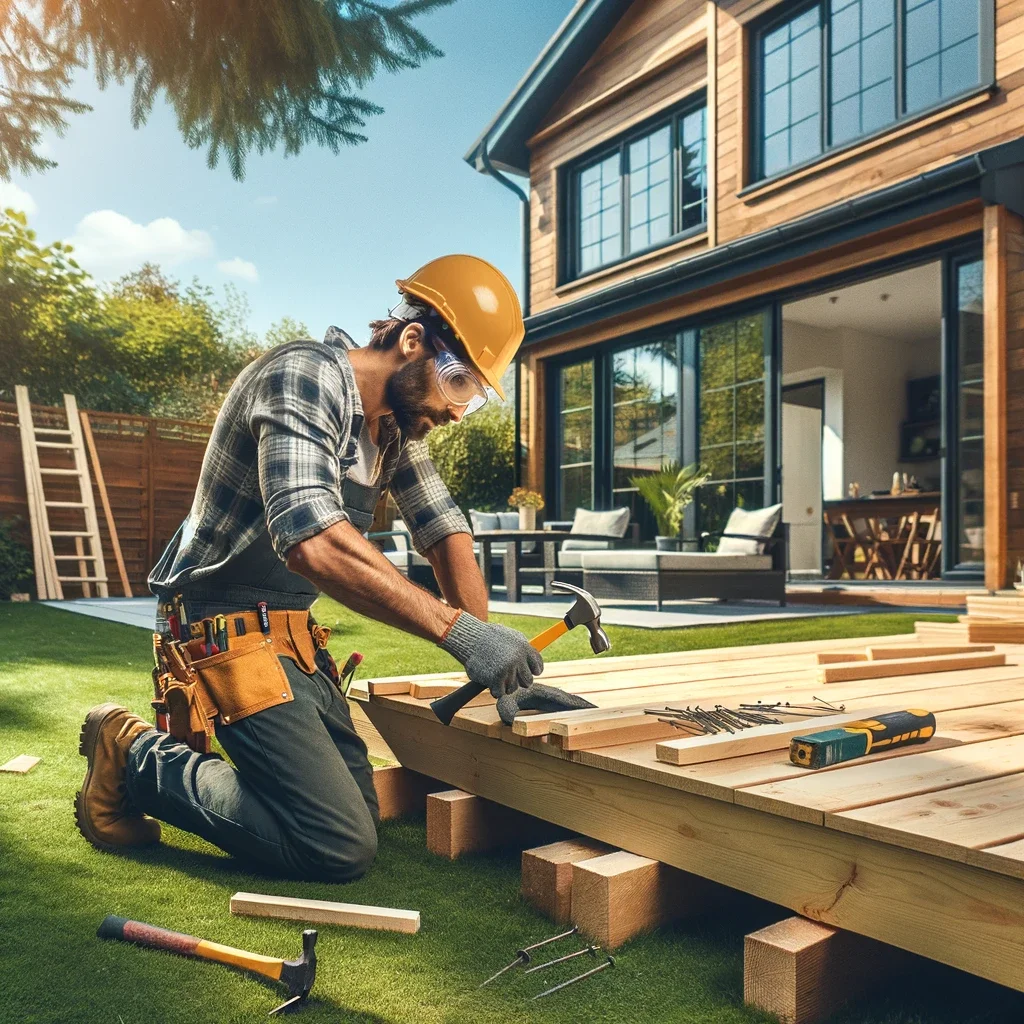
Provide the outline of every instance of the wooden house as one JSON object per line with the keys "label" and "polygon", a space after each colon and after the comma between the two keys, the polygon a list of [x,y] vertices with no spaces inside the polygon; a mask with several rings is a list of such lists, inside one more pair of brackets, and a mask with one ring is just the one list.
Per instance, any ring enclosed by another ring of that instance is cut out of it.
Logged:
{"label": "wooden house", "polygon": [[523,482],[544,492],[552,518],[570,518],[575,507],[632,506],[648,537],[655,532],[630,480],[671,460],[704,463],[713,474],[692,510],[686,533],[719,527],[735,504],[757,507],[781,501],[793,532],[792,567],[812,573],[835,567],[831,522],[872,522],[866,502],[907,484],[887,522],[915,523],[921,546],[930,532],[932,564],[915,573],[1008,586],[1024,543],[1024,0],[580,0],[468,154],[469,163],[515,188],[508,174],[530,181],[524,209],[527,332],[517,388]]}

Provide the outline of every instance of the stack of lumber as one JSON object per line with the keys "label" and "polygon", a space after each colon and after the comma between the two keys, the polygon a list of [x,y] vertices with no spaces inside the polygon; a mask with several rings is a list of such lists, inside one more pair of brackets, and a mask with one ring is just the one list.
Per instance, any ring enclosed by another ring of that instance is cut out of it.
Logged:
{"label": "stack of lumber", "polygon": [[919,622],[915,624],[916,635],[922,642],[971,643],[995,643],[1018,644],[1024,643],[1024,595],[1000,593],[995,595],[988,594],[968,595],[967,600],[967,614],[959,616],[959,621],[955,623],[931,622]]}

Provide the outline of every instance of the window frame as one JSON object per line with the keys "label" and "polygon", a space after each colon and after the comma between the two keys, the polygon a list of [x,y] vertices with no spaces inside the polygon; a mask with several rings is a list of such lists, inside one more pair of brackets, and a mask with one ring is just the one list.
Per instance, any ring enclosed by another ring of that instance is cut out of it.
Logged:
{"label": "window frame", "polygon": [[[995,0],[980,0],[979,41],[979,82],[923,108],[906,111],[905,0],[892,0],[894,11],[894,92],[896,104],[895,118],[879,129],[847,139],[834,145],[830,142],[833,132],[831,104],[831,6],[828,0],[801,0],[773,10],[749,28],[749,92],[747,99],[750,113],[748,129],[750,176],[747,186],[740,194],[787,177],[843,152],[882,137],[903,126],[928,117],[995,87]],[[811,158],[795,163],[770,174],[764,173],[764,61],[762,55],[762,43],[765,36],[783,24],[816,7],[820,12],[821,36],[820,57],[821,79],[819,103],[821,150]]]}
{"label": "window frame", "polygon": [[[707,229],[707,209],[711,199],[711,183],[707,179],[708,170],[707,103],[706,90],[701,89],[684,100],[566,163],[559,172],[559,193],[565,199],[560,205],[564,212],[560,232],[558,284],[562,285],[657,251],[687,238],[705,233]],[[666,126],[670,128],[670,234],[665,238],[635,251],[628,251],[629,234],[630,176],[628,168],[628,149],[630,145]],[[618,153],[620,182],[619,201],[621,255],[615,259],[584,270],[580,269],[579,175],[587,169]],[[704,221],[686,228],[680,227],[683,208],[683,177],[681,171],[681,122],[686,116],[704,110],[704,168],[705,184]]]}

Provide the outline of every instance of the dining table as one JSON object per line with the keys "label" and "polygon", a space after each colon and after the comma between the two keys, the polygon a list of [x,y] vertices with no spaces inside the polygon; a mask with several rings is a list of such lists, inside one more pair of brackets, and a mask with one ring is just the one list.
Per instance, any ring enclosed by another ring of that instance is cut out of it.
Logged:
{"label": "dining table", "polygon": [[[478,563],[489,596],[492,588],[492,553],[494,543],[504,543],[504,574],[507,602],[518,603],[522,601],[523,576],[542,576],[546,594],[557,572],[557,549],[564,540],[600,541],[609,542],[614,539],[607,535],[572,532],[565,530],[499,530],[476,531],[473,536],[478,545]],[[523,566],[522,544],[531,541],[543,547],[543,566]]]}

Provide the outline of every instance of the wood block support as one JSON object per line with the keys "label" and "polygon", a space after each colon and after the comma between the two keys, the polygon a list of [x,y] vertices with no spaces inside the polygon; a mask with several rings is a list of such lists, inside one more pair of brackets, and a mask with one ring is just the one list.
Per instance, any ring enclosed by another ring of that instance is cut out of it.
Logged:
{"label": "wood block support", "polygon": [[377,794],[381,821],[391,820],[409,814],[425,812],[428,794],[446,788],[445,784],[398,765],[375,766],[373,770],[373,781]]}
{"label": "wood block support", "polygon": [[634,937],[678,918],[700,913],[721,900],[724,894],[721,886],[653,860],[622,851],[617,851],[572,865],[572,920],[582,932],[598,941],[604,948],[612,949]]}
{"label": "wood block support", "polygon": [[787,1024],[812,1024],[829,1016],[850,999],[885,975],[909,963],[911,957],[902,951],[851,932],[841,930],[797,916],[785,919],[746,936],[744,942],[744,1001],[777,1016]]}
{"label": "wood block support", "polygon": [[541,820],[460,790],[450,790],[429,794],[426,802],[427,848],[432,853],[453,860],[464,854],[483,852],[502,847],[518,845],[523,846],[564,836],[564,831]]}
{"label": "wood block support", "polygon": [[522,852],[521,893],[526,901],[557,923],[565,923],[571,921],[572,868],[575,863],[601,856],[612,851],[610,847],[595,841],[584,838],[566,840]]}

